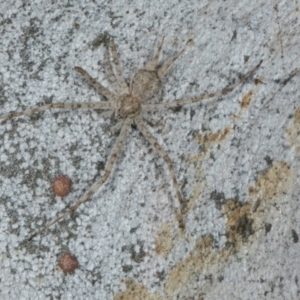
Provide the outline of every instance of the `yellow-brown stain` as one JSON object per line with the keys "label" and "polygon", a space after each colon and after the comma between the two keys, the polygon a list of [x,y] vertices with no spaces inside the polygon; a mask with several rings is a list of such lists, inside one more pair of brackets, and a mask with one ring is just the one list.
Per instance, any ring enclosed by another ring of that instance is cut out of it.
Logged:
{"label": "yellow-brown stain", "polygon": [[[221,252],[214,252],[212,247],[212,243],[213,239],[210,235],[206,235],[206,236],[196,242],[195,249],[185,258],[180,262],[170,271],[166,282],[164,291],[165,293],[166,299],[174,299],[180,295],[185,295],[190,294],[190,292],[197,282],[197,277],[202,274],[208,272],[213,264],[216,262],[225,261],[228,257],[230,251],[226,250]],[[202,292],[201,290],[197,292]],[[200,296],[198,294],[194,295]]]}
{"label": "yellow-brown stain", "polygon": [[253,91],[249,91],[248,93],[243,96],[242,101],[240,105],[241,108],[244,109],[248,107],[252,99],[253,93]]}
{"label": "yellow-brown stain", "polygon": [[219,130],[214,133],[210,132],[207,132],[203,135],[199,134],[196,135],[196,139],[199,143],[204,144],[212,144],[220,142],[224,140],[230,132],[230,128],[228,127],[223,130]]}
{"label": "yellow-brown stain", "polygon": [[169,224],[167,223],[163,223],[161,227],[159,229],[157,233],[156,243],[155,248],[155,252],[159,255],[166,257],[169,253],[172,248],[174,243],[174,239],[172,236],[171,232],[171,228]]}
{"label": "yellow-brown stain", "polygon": [[235,248],[248,241],[248,238],[254,233],[253,224],[253,217],[251,211],[252,206],[249,202],[245,204],[243,204],[237,201],[227,200],[223,208],[223,213],[227,216],[226,229],[226,233],[227,239],[226,243],[228,247]]}
{"label": "yellow-brown stain", "polygon": [[[262,224],[271,210],[272,204],[276,201],[280,201],[289,187],[292,173],[288,164],[285,162],[275,162],[267,171],[260,171],[256,184],[249,189],[250,193],[250,198],[248,202],[242,203],[230,199],[226,201],[223,207],[223,212],[226,218],[226,233],[227,239],[226,246],[218,251],[214,250],[212,246],[212,237],[208,235],[197,241],[195,249],[185,258],[176,265],[169,273],[165,286],[165,293],[166,299],[173,299],[173,297],[180,295],[182,296],[191,291],[197,282],[197,278],[204,274],[210,274],[217,271],[220,271],[226,267],[228,258],[238,252],[244,246],[250,247],[251,244],[261,233]],[[209,286],[202,286],[201,291],[203,292],[211,287]],[[199,295],[195,293],[193,296],[198,297]]]}
{"label": "yellow-brown stain", "polygon": [[225,140],[231,133],[230,127],[227,127],[223,130],[219,130],[214,133],[211,132],[207,132],[203,134],[197,134],[195,138],[198,143],[204,145],[204,150],[201,152],[189,157],[188,161],[189,161],[190,165],[193,165],[195,169],[195,179],[196,177],[198,182],[195,186],[192,193],[192,196],[189,198],[187,203],[188,211],[192,209],[199,200],[201,196],[202,191],[205,190],[206,184],[205,179],[201,172],[202,167],[202,163],[209,154],[211,149],[213,145],[217,144]]}
{"label": "yellow-brown stain", "polygon": [[300,155],[300,107],[296,109],[293,118],[293,123],[286,131],[288,135],[288,141],[290,145],[290,146],[295,148],[295,153],[298,155]]}
{"label": "yellow-brown stain", "polygon": [[256,182],[255,186],[250,186],[249,188],[250,200],[253,201],[260,200],[265,203],[279,198],[284,195],[286,189],[290,182],[290,177],[291,173],[290,166],[286,162],[281,161],[272,163],[272,167],[265,171],[261,171]]}
{"label": "yellow-brown stain", "polygon": [[219,130],[214,133],[210,132],[207,132],[203,134],[198,134],[194,137],[198,143],[203,145],[203,151],[195,155],[191,155],[188,160],[189,164],[192,165],[195,171],[195,178],[197,178],[197,183],[194,188],[192,192],[190,197],[187,202],[187,211],[192,210],[201,197],[201,193],[205,190],[206,186],[206,182],[204,177],[201,172],[202,168],[202,163],[205,159],[210,153],[211,148],[216,144],[220,143],[226,140],[226,139],[232,132],[230,128],[231,127],[227,127],[223,130]]}
{"label": "yellow-brown stain", "polygon": [[142,285],[138,284],[135,280],[131,279],[129,279],[125,281],[126,289],[124,292],[120,292],[115,295],[114,298],[116,300],[139,300],[143,299],[148,300],[164,300],[164,299],[160,294],[156,293],[151,293]]}
{"label": "yellow-brown stain", "polygon": [[[251,246],[265,231],[263,230],[266,218],[271,213],[277,212],[275,203],[279,204],[284,197],[292,182],[293,176],[292,170],[286,162],[282,161],[274,161],[272,165],[266,170],[260,171],[257,177],[255,184],[249,187],[249,198],[247,202],[243,203],[236,200],[229,199],[225,201],[222,209],[226,223],[225,227],[226,231],[226,246],[220,249],[214,249],[212,236],[209,234],[195,241],[195,247],[188,255],[183,258],[167,273],[165,282],[164,289],[161,293],[152,293],[144,286],[133,280],[126,280],[126,290],[115,295],[115,300],[143,299],[147,300],[174,299],[204,299],[202,296],[209,292],[212,287],[211,282],[199,281],[199,277],[219,275],[227,267],[230,262],[229,258],[235,255],[240,251],[251,251]],[[165,257],[172,249],[177,241],[174,241],[170,225],[164,223],[158,231],[155,250],[157,254]]]}

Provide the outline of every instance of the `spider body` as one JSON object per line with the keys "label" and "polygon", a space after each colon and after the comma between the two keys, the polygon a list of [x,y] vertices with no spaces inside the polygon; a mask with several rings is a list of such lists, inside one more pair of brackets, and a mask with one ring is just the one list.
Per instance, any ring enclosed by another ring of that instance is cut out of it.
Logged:
{"label": "spider body", "polygon": [[124,94],[126,95],[122,95],[116,99],[116,102],[115,115],[117,119],[124,119],[128,118],[132,119],[139,115],[141,111],[141,101],[140,97],[132,95],[133,94]]}
{"label": "spider body", "polygon": [[161,77],[160,79],[156,71],[153,71],[141,69],[136,72],[133,77],[131,81],[131,87],[130,89],[132,94],[138,96],[145,101],[151,100],[153,98],[157,95],[161,88],[162,84]]}
{"label": "spider body", "polygon": [[[113,111],[120,124],[120,132],[107,161],[103,176],[89,189],[83,195],[70,209],[48,224],[41,230],[32,235],[31,239],[61,220],[73,212],[96,192],[108,179],[116,162],[119,153],[130,130],[130,125],[134,122],[147,140],[164,160],[167,165],[169,171],[179,204],[176,214],[176,218],[180,229],[184,230],[184,223],[183,218],[188,209],[184,202],[171,159],[165,150],[159,144],[156,139],[148,129],[143,121],[144,117],[143,112],[161,110],[196,103],[208,98],[218,97],[228,94],[244,81],[252,75],[255,70],[259,67],[262,61],[234,84],[226,88],[216,92],[202,95],[195,97],[167,103],[148,104],[144,103],[157,95],[162,85],[162,79],[168,70],[176,60],[184,51],[185,47],[180,51],[170,60],[164,64],[158,67],[158,61],[161,51],[164,39],[162,39],[153,58],[145,68],[137,70],[132,78],[130,85],[127,84],[122,75],[117,52],[115,44],[111,41],[109,51],[105,51],[105,63],[108,76],[116,92],[112,92],[94,79],[84,70],[80,67],[75,67],[75,70],[81,74],[95,89],[107,99],[107,101],[72,103],[55,103],[42,106],[20,112],[11,113],[0,117],[0,120],[6,120],[39,112],[54,108],[75,109],[99,109]],[[111,55],[113,63],[109,60]]]}

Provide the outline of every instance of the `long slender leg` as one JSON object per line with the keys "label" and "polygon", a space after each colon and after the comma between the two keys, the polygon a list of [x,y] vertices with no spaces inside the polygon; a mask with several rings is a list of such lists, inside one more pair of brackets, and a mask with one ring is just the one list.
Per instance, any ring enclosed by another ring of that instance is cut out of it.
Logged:
{"label": "long slender leg", "polygon": [[152,60],[149,62],[145,68],[146,70],[150,70],[155,71],[153,70],[157,69],[159,57],[163,46],[164,41],[164,37],[163,37],[154,56]]}
{"label": "long slender leg", "polygon": [[210,93],[188,99],[183,100],[179,100],[172,102],[168,103],[150,104],[142,104],[142,109],[143,111],[156,110],[172,108],[176,108],[184,105],[196,103],[202,100],[210,98],[217,97],[228,94],[229,93],[246,80],[258,69],[262,62],[261,60],[260,63],[254,68],[247,73],[236,83],[222,90],[212,93]]}
{"label": "long slender leg", "polygon": [[111,64],[110,57],[109,49],[108,48],[105,52],[105,66],[106,72],[111,83],[114,88],[115,88],[119,93],[120,85],[115,75],[114,74]]}
{"label": "long slender leg", "polygon": [[169,69],[174,63],[181,55],[185,50],[187,45],[191,42],[191,39],[187,41],[182,49],[172,58],[167,62],[160,67],[157,72],[160,79],[161,78],[166,74],[166,73]]}
{"label": "long slender leg", "polygon": [[44,111],[51,109],[61,108],[64,109],[101,109],[108,110],[112,109],[112,103],[104,101],[100,101],[102,102],[93,102],[87,103],[89,102],[73,103],[66,103],[62,102],[50,104],[34,108],[19,112],[15,112],[0,116],[0,120],[4,120],[11,119],[22,116],[29,115],[39,112]]}
{"label": "long slender leg", "polygon": [[166,151],[159,145],[156,139],[147,128],[144,123],[140,117],[137,117],[135,120],[136,124],[141,132],[150,143],[164,160],[168,166],[169,172],[172,178],[173,185],[175,189],[177,197],[179,201],[180,207],[179,211],[177,213],[177,219],[179,223],[179,227],[184,230],[184,226],[183,217],[185,213],[185,209],[183,199],[175,173],[172,162]]}
{"label": "long slender leg", "polygon": [[119,83],[121,87],[124,91],[128,91],[128,86],[123,77],[121,69],[120,64],[116,47],[115,43],[112,41],[111,40],[110,46],[113,59],[115,67],[117,78]]}
{"label": "long slender leg", "polygon": [[48,224],[41,230],[32,235],[29,239],[30,240],[41,233],[46,230],[53,225],[72,213],[82,204],[87,200],[106,182],[110,175],[115,164],[118,154],[119,154],[130,129],[131,119],[127,119],[124,123],[119,136],[113,148],[105,168],[104,174],[98,182],[92,186],[92,188],[85,193],[70,209]]}
{"label": "long slender leg", "polygon": [[81,74],[96,90],[107,98],[112,101],[115,99],[115,94],[114,94],[111,92],[87,73],[85,70],[80,67],[75,67],[75,70]]}

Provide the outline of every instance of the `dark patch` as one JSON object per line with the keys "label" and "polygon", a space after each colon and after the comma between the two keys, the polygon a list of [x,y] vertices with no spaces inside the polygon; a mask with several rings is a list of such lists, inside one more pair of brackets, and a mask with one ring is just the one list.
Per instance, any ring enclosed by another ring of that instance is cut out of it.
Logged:
{"label": "dark patch", "polygon": [[74,21],[73,26],[74,28],[78,30],[80,27],[79,23],[75,22]]}
{"label": "dark patch", "polygon": [[234,41],[236,39],[237,35],[237,31],[235,30],[234,29],[233,34],[231,40],[232,41]]}
{"label": "dark patch", "polygon": [[222,91],[222,95],[225,95],[231,92],[234,88],[232,86],[231,88],[227,88]]}
{"label": "dark patch", "polygon": [[98,35],[92,42],[92,49],[93,51],[100,47],[101,45],[105,45],[103,46],[107,47],[111,39],[111,37],[108,32],[105,31],[105,32]]}
{"label": "dark patch", "polygon": [[135,231],[139,228],[137,227],[133,228],[131,228],[130,231],[131,234],[137,232]]}
{"label": "dark patch", "polygon": [[246,55],[244,55],[244,63],[247,63],[250,57]]}
{"label": "dark patch", "polygon": [[165,280],[166,276],[166,274],[164,270],[160,271],[162,272],[157,271],[156,273],[156,277],[161,281],[159,282],[163,282]]}
{"label": "dark patch", "polygon": [[226,247],[235,247],[238,243],[242,242],[244,243],[248,242],[249,237],[254,234],[253,223],[253,219],[249,215],[250,206],[249,203],[244,204],[237,200],[227,200],[224,206],[225,212],[228,218],[227,223],[226,236],[227,238]]}
{"label": "dark patch", "polygon": [[134,123],[132,123],[131,126],[132,130],[137,130],[138,129],[136,124]]}
{"label": "dark patch", "polygon": [[[143,248],[144,246],[143,242],[142,242],[138,240],[137,243],[138,244],[132,244],[128,246],[123,246],[122,248],[122,252],[128,251],[131,255],[131,259],[135,262],[137,263],[141,263],[146,255]],[[136,252],[135,250],[135,246],[138,245],[139,247],[139,252]]]}
{"label": "dark patch", "polygon": [[267,223],[265,225],[265,231],[266,235],[271,231],[272,225],[273,224]]}
{"label": "dark patch", "polygon": [[122,269],[124,273],[128,273],[134,268],[130,265],[125,265],[121,267],[123,268]]}
{"label": "dark patch", "polygon": [[255,80],[254,78],[254,81],[255,85],[262,84],[263,84],[265,83],[261,80],[256,78]]}
{"label": "dark patch", "polygon": [[272,159],[268,156],[267,155],[264,159],[270,168],[271,165],[272,167],[273,160],[274,159]]}
{"label": "dark patch", "polygon": [[175,113],[179,113],[177,112],[181,111],[182,107],[183,106],[179,105],[173,108],[171,108],[172,112]]}
{"label": "dark patch", "polygon": [[205,280],[209,281],[210,285],[213,285],[213,279],[212,274],[207,274],[209,275],[205,275],[204,278]]}
{"label": "dark patch", "polygon": [[222,207],[226,201],[225,196],[223,192],[220,192],[220,193],[215,190],[210,194],[210,200],[213,200],[215,203],[217,209],[220,210],[222,209]]}
{"label": "dark patch", "polygon": [[261,199],[258,199],[255,203],[253,207],[252,211],[255,213],[259,207],[261,203]]}
{"label": "dark patch", "polygon": [[54,95],[52,95],[48,97],[47,96],[43,96],[43,103],[46,104],[52,104],[54,97]]}
{"label": "dark patch", "polygon": [[293,229],[291,230],[292,234],[293,242],[296,243],[298,243],[299,239],[299,237],[295,230]]}
{"label": "dark patch", "polygon": [[243,242],[247,242],[248,238],[254,233],[254,231],[252,227],[253,221],[253,219],[248,218],[247,214],[244,214],[244,215],[240,217],[237,223],[237,233],[241,235],[243,239]]}
{"label": "dark patch", "polygon": [[190,119],[191,121],[196,113],[195,112],[195,110],[191,109],[190,109]]}
{"label": "dark patch", "polygon": [[105,169],[105,163],[102,161],[98,161],[96,165],[96,168],[98,172],[99,172]]}

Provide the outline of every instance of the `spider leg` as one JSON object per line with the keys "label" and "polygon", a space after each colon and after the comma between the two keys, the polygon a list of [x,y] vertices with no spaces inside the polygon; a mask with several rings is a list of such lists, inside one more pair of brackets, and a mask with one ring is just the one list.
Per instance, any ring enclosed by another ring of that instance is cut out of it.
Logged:
{"label": "spider leg", "polygon": [[189,39],[185,44],[183,48],[172,58],[167,62],[160,67],[158,68],[157,73],[160,79],[161,78],[162,78],[167,72],[174,63],[181,55],[185,50],[187,45],[191,42],[191,39]]}
{"label": "spider leg", "polygon": [[46,225],[43,229],[33,234],[29,239],[30,240],[43,232],[48,229],[53,225],[66,217],[76,211],[78,207],[91,197],[102,185],[106,182],[110,175],[114,166],[119,153],[120,153],[121,149],[128,134],[132,120],[130,119],[126,119],[123,124],[120,134],[115,143],[105,168],[104,174],[97,183],[93,185],[91,189],[86,192],[68,211],[64,213],[54,220]]}
{"label": "spider leg", "polygon": [[153,58],[147,65],[145,68],[147,70],[153,71],[157,69],[159,57],[163,46],[164,40],[164,36],[158,46],[158,48]]}
{"label": "spider leg", "polygon": [[105,62],[105,66],[106,72],[111,83],[114,88],[119,92],[120,92],[120,85],[115,75],[114,74],[111,64],[110,58],[110,54],[108,48],[105,52],[105,58],[104,56]]}
{"label": "spider leg", "polygon": [[159,154],[164,160],[168,166],[169,172],[172,178],[173,185],[175,189],[177,197],[179,201],[180,207],[179,211],[177,213],[177,218],[179,225],[180,229],[184,229],[183,215],[184,215],[186,210],[184,204],[183,199],[175,173],[172,162],[166,151],[159,145],[156,139],[147,128],[144,123],[140,117],[136,117],[135,120],[136,125],[148,141],[156,150]]}
{"label": "spider leg", "polygon": [[6,120],[11,119],[22,116],[29,115],[39,112],[57,108],[68,109],[103,109],[108,110],[112,109],[112,105],[110,102],[102,101],[100,102],[94,102],[70,103],[66,103],[62,102],[50,104],[34,108],[19,112],[15,112],[0,116],[0,120]]}
{"label": "spider leg", "polygon": [[116,77],[122,89],[123,90],[127,92],[128,90],[128,86],[123,77],[121,69],[120,64],[116,47],[115,43],[112,41],[111,40],[110,47],[114,63],[114,65],[116,72]]}
{"label": "spider leg", "polygon": [[81,74],[96,90],[107,98],[112,101],[117,97],[100,83],[98,82],[92,77],[83,69],[80,67],[75,67],[75,70]]}
{"label": "spider leg", "polygon": [[262,62],[262,59],[259,64],[251,70],[244,75],[238,82],[222,90],[212,93],[210,93],[195,97],[189,99],[179,100],[172,102],[168,103],[150,104],[142,104],[142,109],[143,111],[156,110],[172,108],[176,108],[184,105],[196,103],[201,101],[202,100],[215,97],[219,97],[227,94],[231,92],[238,86],[244,82],[246,80],[258,69]]}

